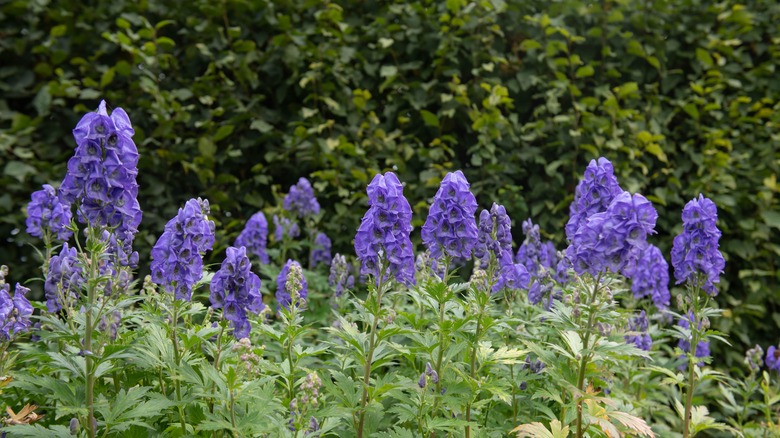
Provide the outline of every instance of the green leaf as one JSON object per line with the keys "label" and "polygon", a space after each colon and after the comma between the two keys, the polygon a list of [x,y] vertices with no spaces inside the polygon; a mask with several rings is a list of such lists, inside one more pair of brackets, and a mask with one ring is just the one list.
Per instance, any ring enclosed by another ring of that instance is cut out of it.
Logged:
{"label": "green leaf", "polygon": [[587,65],[580,67],[576,70],[575,77],[580,78],[590,77],[594,75],[595,72],[593,67],[590,65]]}
{"label": "green leaf", "polygon": [[439,128],[440,126],[439,120],[437,116],[431,112],[426,110],[421,110],[420,113],[423,119],[425,125],[433,127]]}
{"label": "green leaf", "polygon": [[224,125],[220,126],[215,134],[214,133],[213,140],[215,142],[217,142],[225,138],[231,134],[234,130],[234,125],[227,124],[229,125]]}

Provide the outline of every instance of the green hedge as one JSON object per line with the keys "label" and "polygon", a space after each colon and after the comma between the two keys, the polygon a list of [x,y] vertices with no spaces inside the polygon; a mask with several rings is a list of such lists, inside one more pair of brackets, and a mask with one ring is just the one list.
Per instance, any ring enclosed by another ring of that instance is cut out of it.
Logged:
{"label": "green hedge", "polygon": [[720,305],[728,309],[723,327],[740,343],[772,338],[780,324],[780,207],[778,203],[780,82],[774,79],[780,58],[780,6],[773,1],[607,1],[384,1],[240,0],[176,2],[11,0],[0,7],[0,236],[0,261],[14,265],[14,275],[36,276],[35,258],[23,225],[28,194],[44,183],[60,183],[74,146],[70,131],[82,114],[96,108],[100,98],[126,109],[134,124],[140,153],[140,201],[145,213],[137,248],[145,255],[167,219],[191,196],[207,196],[218,221],[220,249],[230,243],[251,213],[275,204],[274,197],[301,176],[310,176],[328,216],[324,224],[337,249],[351,253],[351,240],[364,209],[364,186],[376,172],[396,168],[416,211],[416,225],[422,225],[428,202],[445,171],[463,168],[483,207],[494,201],[503,203],[515,220],[515,241],[521,240],[519,222],[530,215],[562,247],[563,229],[576,180],[589,160],[602,154],[613,161],[624,189],[645,193],[659,208],[659,242],[668,242],[680,229],[680,212],[685,202],[702,191],[719,205],[727,272]]}

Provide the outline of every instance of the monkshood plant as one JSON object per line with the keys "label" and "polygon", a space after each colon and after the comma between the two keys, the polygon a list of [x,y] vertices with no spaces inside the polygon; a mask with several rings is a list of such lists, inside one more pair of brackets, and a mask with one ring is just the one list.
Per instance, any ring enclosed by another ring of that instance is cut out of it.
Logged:
{"label": "monkshood plant", "polygon": [[[60,186],[43,185],[28,205],[27,232],[42,239],[43,302],[28,301],[29,289],[18,283],[12,292],[8,268],[0,268],[0,398],[7,408],[1,431],[11,436],[92,437],[100,436],[311,437],[494,437],[515,435],[535,437],[695,436],[701,432],[763,437],[780,432],[779,352],[776,346],[749,350],[745,370],[721,371],[710,352],[711,342],[727,340],[709,326],[721,313],[711,305],[726,260],[718,249],[717,209],[712,201],[700,195],[684,207],[682,233],[675,238],[670,262],[679,288],[669,289],[670,265],[654,243],[656,210],[647,198],[622,190],[607,159],[592,160],[577,187],[565,230],[568,246],[560,251],[529,218],[521,222],[525,240],[513,250],[511,217],[500,203],[481,210],[462,171],[445,174],[421,228],[422,252],[414,253],[413,210],[395,173],[377,174],[367,187],[369,206],[354,238],[357,270],[348,254],[331,254],[330,239],[316,228],[323,215],[311,183],[302,177],[276,205],[252,214],[234,242],[220,242],[208,200],[190,198],[166,224],[152,250],[149,277],[134,278],[139,258],[132,246],[142,215],[137,196],[138,155],[129,118],[119,107],[110,112],[103,101],[96,112],[85,115],[73,132],[77,147]],[[225,248],[220,263],[207,267],[202,256],[216,247]]]}

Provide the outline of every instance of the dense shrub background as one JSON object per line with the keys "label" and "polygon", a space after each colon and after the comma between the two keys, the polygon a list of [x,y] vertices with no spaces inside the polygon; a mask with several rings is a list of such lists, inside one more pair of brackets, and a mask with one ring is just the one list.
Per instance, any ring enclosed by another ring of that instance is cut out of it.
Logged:
{"label": "dense shrub background", "polygon": [[776,79],[780,50],[780,6],[774,0],[737,2],[683,1],[405,1],[194,1],[188,2],[11,0],[0,5],[0,260],[12,266],[15,278],[38,276],[31,238],[24,231],[25,206],[31,192],[44,183],[59,184],[74,146],[70,131],[84,112],[96,109],[100,97],[129,111],[141,156],[139,181],[144,219],[137,247],[144,256],[178,206],[194,195],[211,200],[222,249],[231,243],[250,214],[269,205],[300,176],[311,176],[327,215],[323,222],[337,249],[351,253],[351,241],[365,206],[363,189],[375,172],[395,168],[415,209],[417,226],[421,226],[429,200],[446,170],[463,168],[483,207],[500,200],[515,220],[516,241],[521,240],[519,222],[530,215],[560,246],[576,179],[590,159],[602,154],[614,161],[623,188],[645,194],[659,207],[659,243],[668,245],[679,230],[683,203],[702,191],[719,205],[727,274],[719,305],[729,308],[719,327],[743,344],[772,338],[780,324],[780,206],[778,202],[780,158],[780,83]]}

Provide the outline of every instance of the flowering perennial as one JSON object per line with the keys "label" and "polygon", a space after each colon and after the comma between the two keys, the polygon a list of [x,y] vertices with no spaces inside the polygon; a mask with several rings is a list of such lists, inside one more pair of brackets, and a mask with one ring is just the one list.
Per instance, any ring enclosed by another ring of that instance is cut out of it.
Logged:
{"label": "flowering perennial", "polygon": [[79,122],[73,132],[77,145],[75,154],[69,161],[67,174],[60,187],[59,196],[64,202],[76,203],[79,221],[94,226],[105,226],[115,228],[119,233],[129,232],[129,236],[134,236],[141,221],[142,213],[137,199],[138,187],[136,180],[139,155],[132,139],[134,132],[129,118],[123,109],[117,107],[109,117],[105,101],[101,101],[97,113],[87,113]]}
{"label": "flowering perennial", "polygon": [[229,321],[236,340],[248,337],[251,327],[247,316],[247,312],[258,314],[265,308],[260,291],[261,282],[258,276],[251,271],[251,263],[246,254],[246,247],[228,247],[226,251],[226,257],[220,268],[212,278],[210,286],[210,299],[212,307],[218,309],[223,309],[223,317]]}
{"label": "flowering perennial", "polygon": [[286,237],[294,239],[300,236],[300,229],[297,223],[288,218],[274,215],[273,220],[275,228],[274,233],[275,242],[281,242]]}
{"label": "flowering perennial", "polygon": [[635,298],[640,299],[647,296],[651,296],[654,303],[659,309],[663,309],[669,306],[670,300],[670,295],[668,287],[669,275],[669,270],[668,265],[660,250],[655,245],[648,245],[641,253],[635,265],[625,272],[632,281],[632,291]]}
{"label": "flowering perennial", "polygon": [[602,157],[597,160],[591,160],[584,173],[584,177],[577,185],[573,202],[570,206],[570,218],[565,228],[567,240],[573,241],[577,231],[585,222],[592,215],[606,211],[613,199],[622,192],[615,176],[613,167],[610,161]]}
{"label": "flowering perennial", "polygon": [[319,232],[316,236],[314,242],[314,247],[311,253],[310,266],[312,268],[316,267],[319,263],[323,263],[327,265],[331,260],[331,241],[325,233]]}
{"label": "flowering perennial", "polygon": [[645,351],[650,351],[652,344],[652,339],[648,333],[649,322],[645,311],[643,309],[639,314],[632,317],[629,322],[628,330],[633,333],[625,336],[626,342],[633,343],[636,347]]}
{"label": "flowering perennial", "polygon": [[335,295],[337,298],[341,296],[345,290],[354,288],[354,276],[350,274],[348,264],[345,256],[337,253],[333,258],[330,267],[330,271],[328,279],[329,285],[334,288]]}
{"label": "flowering perennial", "polygon": [[279,306],[288,308],[293,304],[297,306],[306,301],[308,297],[308,285],[299,262],[292,260],[288,260],[280,272],[277,278],[277,284],[276,299]]}
{"label": "flowering perennial", "polygon": [[718,243],[721,233],[716,224],[717,220],[717,207],[711,200],[700,195],[687,203],[682,212],[683,232],[674,238],[672,253],[672,260],[677,284],[687,281],[700,287],[710,295],[717,295],[715,284],[719,282],[720,276],[725,267],[725,261],[718,248]]}
{"label": "flowering perennial", "polygon": [[283,208],[295,214],[300,218],[304,218],[318,214],[320,211],[320,206],[314,194],[313,189],[309,181],[305,178],[300,178],[297,184],[291,186],[289,193],[285,197],[283,203]]}
{"label": "flowering perennial", "polygon": [[202,276],[203,261],[202,254],[212,249],[215,240],[214,233],[215,227],[214,222],[207,218],[210,211],[208,201],[199,199],[188,200],[184,207],[179,209],[178,214],[167,223],[164,231],[151,251],[152,260],[151,265],[152,280],[169,292],[174,292],[175,298],[187,301],[191,300],[192,288]]}
{"label": "flowering perennial", "polygon": [[10,340],[17,334],[23,332],[28,331],[32,324],[30,317],[32,315],[33,309],[30,303],[25,296],[29,289],[17,283],[15,287],[15,292],[12,298],[9,292],[10,286],[7,282],[0,286],[0,340]]}
{"label": "flowering perennial", "polygon": [[771,370],[776,371],[780,374],[780,349],[774,346],[771,346],[767,349],[765,362],[768,369]]}
{"label": "flowering perennial", "polygon": [[361,274],[374,276],[378,284],[380,273],[384,273],[386,279],[391,277],[402,283],[409,285],[415,283],[414,256],[410,238],[412,211],[410,206],[403,194],[403,187],[395,174],[390,171],[383,175],[377,174],[367,188],[369,208],[362,219],[355,237],[355,251],[361,262]]}
{"label": "flowering perennial", "polygon": [[512,251],[511,221],[504,206],[494,203],[489,211],[484,208],[480,214],[477,241],[474,247],[474,256],[482,262],[483,266],[486,266],[490,259],[490,251],[498,259],[502,251]]}
{"label": "flowering perennial", "polygon": [[606,211],[594,214],[587,218],[576,232],[566,252],[567,257],[571,260],[574,270],[579,274],[586,272],[595,275],[608,269],[616,273],[628,266],[633,266],[647,244],[647,235],[654,233],[657,212],[650,202],[643,196],[639,194],[632,195],[628,192],[622,192],[613,199]]}
{"label": "flowering perennial", "polygon": [[53,313],[60,311],[63,305],[61,298],[72,299],[78,293],[82,284],[82,269],[78,261],[76,248],[69,248],[68,243],[64,243],[58,255],[54,255],[49,261],[44,288],[48,312]]}
{"label": "flowering perennial", "polygon": [[250,217],[242,231],[236,239],[235,243],[235,247],[246,246],[247,252],[258,257],[261,263],[265,264],[269,264],[269,257],[266,251],[268,235],[268,224],[265,216],[262,212],[258,212]]}
{"label": "flowering perennial", "polygon": [[516,290],[529,288],[530,276],[525,267],[519,263],[515,263],[512,259],[512,255],[511,251],[503,251],[500,256],[499,263],[500,269],[497,280],[492,289],[492,293],[497,293],[503,289]]}
{"label": "flowering perennial", "polygon": [[31,196],[31,201],[27,207],[27,212],[28,216],[26,220],[27,232],[31,235],[36,237],[43,238],[45,233],[49,232],[62,241],[66,241],[71,237],[72,232],[68,227],[72,219],[71,206],[69,202],[61,200],[57,195],[55,189],[50,185],[44,184],[42,190],[34,192]]}
{"label": "flowering perennial", "polygon": [[423,242],[430,252],[433,259],[440,259],[446,255],[453,259],[469,259],[476,244],[478,232],[475,217],[477,206],[476,200],[470,189],[470,185],[461,171],[447,173],[433,199],[426,221],[422,228],[422,238]]}

